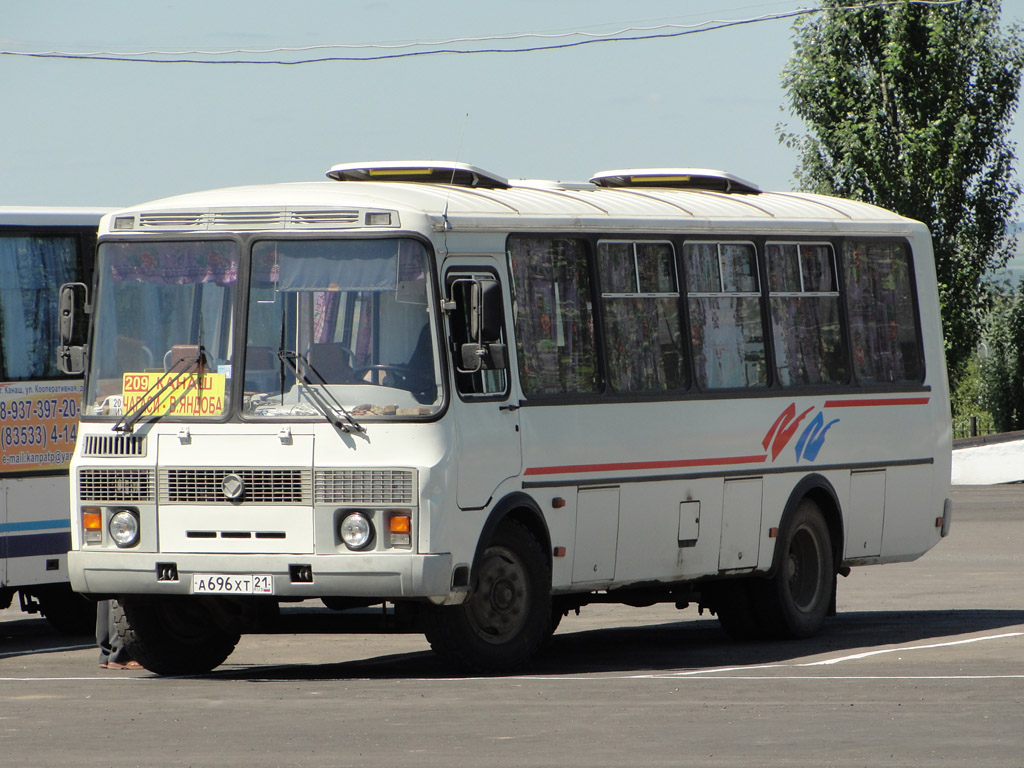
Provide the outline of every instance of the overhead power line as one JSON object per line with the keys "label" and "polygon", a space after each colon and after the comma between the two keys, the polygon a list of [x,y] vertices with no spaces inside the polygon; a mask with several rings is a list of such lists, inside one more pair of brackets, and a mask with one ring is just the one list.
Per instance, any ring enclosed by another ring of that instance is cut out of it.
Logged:
{"label": "overhead power line", "polygon": [[[568,49],[597,44],[634,42],[674,38],[728,28],[839,10],[863,10],[901,5],[953,6],[967,3],[971,0],[878,0],[838,7],[802,8],[744,19],[726,20],[712,20],[693,25],[664,24],[647,27],[630,27],[607,33],[592,33],[577,31],[454,38],[440,41],[385,44],[326,44],[298,47],[279,47],[264,49],[236,49],[216,51],[190,50],[186,51],[94,52],[0,50],[0,55],[17,57],[157,64],[246,65],[295,65],[340,62],[373,62],[416,57],[444,55],[518,54]],[[390,52],[362,56],[342,55],[288,59],[242,58],[180,58],[184,56],[220,57],[245,54],[250,56],[328,50],[382,50]],[[527,39],[549,40],[533,45],[514,47],[439,47],[459,44],[512,42]],[[405,50],[418,47],[425,50]]]}

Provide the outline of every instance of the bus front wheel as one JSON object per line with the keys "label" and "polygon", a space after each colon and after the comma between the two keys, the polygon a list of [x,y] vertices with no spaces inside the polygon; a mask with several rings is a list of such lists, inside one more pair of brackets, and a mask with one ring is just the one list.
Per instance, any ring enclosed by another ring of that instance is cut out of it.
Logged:
{"label": "bus front wheel", "polygon": [[535,654],[552,632],[551,570],[541,544],[527,528],[514,521],[506,521],[500,525],[477,565],[474,589],[465,604],[449,607],[431,606],[426,614],[425,633],[433,649],[447,661],[462,669],[477,672],[501,672],[520,666]]}
{"label": "bus front wheel", "polygon": [[176,597],[155,598],[128,596],[118,600],[114,610],[115,625],[131,657],[148,670],[160,675],[191,675],[208,673],[227,659],[240,639],[240,634],[220,626],[212,608],[198,598]]}

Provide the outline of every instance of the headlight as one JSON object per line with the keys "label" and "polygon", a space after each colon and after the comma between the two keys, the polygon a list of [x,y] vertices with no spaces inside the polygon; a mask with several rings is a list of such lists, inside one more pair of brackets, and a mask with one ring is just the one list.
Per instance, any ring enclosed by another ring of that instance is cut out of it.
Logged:
{"label": "headlight", "polygon": [[349,549],[357,550],[366,548],[373,540],[374,529],[370,520],[363,513],[355,512],[349,514],[340,522],[339,531],[341,538]]}
{"label": "headlight", "polygon": [[138,543],[140,528],[137,512],[130,509],[120,509],[111,516],[108,525],[108,531],[112,539],[119,548],[132,547]]}

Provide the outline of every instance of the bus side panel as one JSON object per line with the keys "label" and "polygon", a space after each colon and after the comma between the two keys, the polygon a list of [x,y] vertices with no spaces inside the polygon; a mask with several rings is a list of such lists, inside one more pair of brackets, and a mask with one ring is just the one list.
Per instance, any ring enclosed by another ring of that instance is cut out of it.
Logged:
{"label": "bus side panel", "polygon": [[616,570],[616,581],[641,581],[646,579],[670,581],[690,578],[715,572],[718,566],[722,507],[722,481],[718,479],[687,479],[623,484]]}
{"label": "bus side panel", "polygon": [[930,489],[938,484],[941,488],[941,479],[936,476],[936,468],[933,464],[901,467],[891,467],[887,472],[885,507],[885,520],[882,537],[882,557],[892,561],[916,559],[937,543],[940,536],[940,529],[936,524],[936,519],[942,515],[942,507],[933,505]]}
{"label": "bus side panel", "polygon": [[64,476],[42,476],[25,478],[9,478],[2,480],[5,508],[4,523],[2,527],[3,551],[7,559],[3,584],[18,587],[67,581],[66,554],[70,547],[70,523],[67,509],[68,497],[68,478]]}

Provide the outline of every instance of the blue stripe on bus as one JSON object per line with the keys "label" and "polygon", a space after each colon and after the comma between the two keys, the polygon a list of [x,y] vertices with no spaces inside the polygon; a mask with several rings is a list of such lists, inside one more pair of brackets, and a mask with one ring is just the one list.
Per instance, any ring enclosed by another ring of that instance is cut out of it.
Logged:
{"label": "blue stripe on bus", "polygon": [[70,522],[68,518],[61,519],[38,521],[19,522],[0,524],[0,533],[8,533],[13,532],[58,529],[66,529],[70,530]]}
{"label": "blue stripe on bus", "polygon": [[64,555],[70,550],[71,544],[70,531],[65,532],[11,536],[0,536],[0,552],[9,558],[50,555]]}

